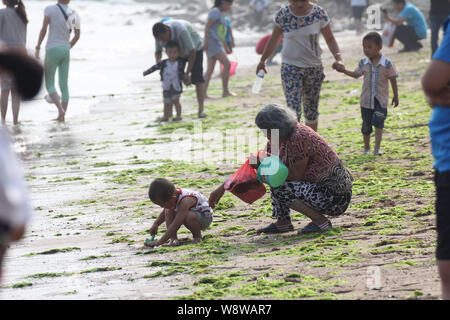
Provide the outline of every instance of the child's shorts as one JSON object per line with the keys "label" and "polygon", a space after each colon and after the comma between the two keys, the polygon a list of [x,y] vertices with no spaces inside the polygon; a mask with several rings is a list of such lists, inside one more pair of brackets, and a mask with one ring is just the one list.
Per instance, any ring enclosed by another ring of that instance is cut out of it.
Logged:
{"label": "child's shorts", "polygon": [[361,130],[362,134],[367,135],[373,132],[372,126],[379,129],[383,129],[385,120],[387,116],[387,108],[382,108],[377,99],[375,99],[375,104],[374,109],[362,108],[361,107],[362,122],[362,126]]}
{"label": "child's shorts", "polygon": [[163,99],[164,103],[169,104],[167,103],[172,103],[176,100],[180,98],[181,94],[181,91],[177,91],[172,89],[164,91],[163,92]]}
{"label": "child's shorts", "polygon": [[212,212],[197,212],[197,216],[201,231],[202,230],[204,230],[208,228],[212,222],[213,218]]}

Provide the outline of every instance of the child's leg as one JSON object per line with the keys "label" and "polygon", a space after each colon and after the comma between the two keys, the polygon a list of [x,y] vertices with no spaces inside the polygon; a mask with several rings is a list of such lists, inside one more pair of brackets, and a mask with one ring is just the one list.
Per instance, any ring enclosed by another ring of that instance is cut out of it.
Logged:
{"label": "child's leg", "polygon": [[216,61],[215,57],[208,57],[207,64],[207,70],[205,74],[205,98],[208,98],[207,92],[208,90],[210,80],[217,60]]}
{"label": "child's leg", "polygon": [[16,125],[18,124],[18,118],[20,107],[20,103],[21,99],[19,94],[16,89],[11,89],[12,102],[13,120],[13,124]]}
{"label": "child's leg", "polygon": [[200,224],[198,220],[197,213],[193,211],[189,211],[184,222],[184,224],[188,230],[190,230],[193,236],[193,240],[195,244],[196,243],[200,241],[202,241],[201,228]]}
{"label": "child's leg", "polygon": [[182,109],[180,101],[180,98],[177,98],[173,100],[173,104],[175,105],[176,115],[176,117],[172,120],[176,121],[181,120],[181,115]]}
{"label": "child's leg", "polygon": [[370,151],[370,139],[371,135],[369,134],[363,134],[364,146],[364,150],[366,151]]}
{"label": "child's leg", "polygon": [[[175,211],[166,209],[165,212],[165,217],[166,227],[169,228],[175,218]],[[171,244],[175,245],[178,244],[177,232],[171,238]]]}
{"label": "child's leg", "polygon": [[373,130],[372,127],[373,110],[366,108],[361,108],[362,122],[362,124],[361,131],[363,135],[364,145],[364,151],[366,152],[370,151],[370,137]]}
{"label": "child's leg", "polygon": [[6,121],[6,118],[8,103],[10,89],[2,89],[1,92],[0,102],[1,106],[1,119],[3,125]]}
{"label": "child's leg", "polygon": [[230,75],[229,76],[230,66],[230,62],[226,54],[222,53],[216,56],[217,58],[224,67],[224,69],[222,73],[222,81],[223,93],[223,97],[232,96],[234,96],[234,94],[230,92],[228,87]]}
{"label": "child's leg", "polygon": [[168,121],[171,116],[172,116],[173,112],[173,102],[167,103],[168,102],[164,103],[163,120],[164,121]]}
{"label": "child's leg", "polygon": [[375,145],[374,150],[380,150],[381,141],[382,139],[383,129],[381,128],[375,128]]}

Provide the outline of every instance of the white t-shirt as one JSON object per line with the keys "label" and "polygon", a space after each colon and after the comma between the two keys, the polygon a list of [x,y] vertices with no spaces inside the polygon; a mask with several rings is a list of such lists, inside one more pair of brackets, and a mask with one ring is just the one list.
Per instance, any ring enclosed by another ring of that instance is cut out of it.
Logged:
{"label": "white t-shirt", "polygon": [[292,13],[289,5],[278,11],[275,17],[275,24],[283,30],[283,39],[282,62],[300,67],[314,67],[321,66],[322,62],[321,58],[322,50],[319,45],[319,39],[322,29],[326,27],[330,22],[330,18],[325,10],[319,6],[314,5],[311,11],[305,16],[297,16]]}
{"label": "white t-shirt", "polygon": [[163,82],[162,86],[164,91],[170,90],[171,86],[174,90],[178,91],[182,90],[179,77],[178,74],[178,61],[176,61],[172,64],[170,61],[166,61],[166,65],[163,72]]}
{"label": "white t-shirt", "polygon": [[368,5],[367,0],[351,0],[351,6],[362,6],[364,7]]}
{"label": "white t-shirt", "polygon": [[2,127],[0,127],[0,221],[3,223],[12,227],[19,227],[24,226],[31,216],[31,210],[27,192],[24,181],[22,169],[16,156],[12,149],[11,149],[9,136],[6,130]]}
{"label": "white t-shirt", "polygon": [[49,32],[46,48],[47,50],[58,46],[70,46],[70,28],[80,29],[80,19],[77,13],[66,5],[59,4],[66,13],[68,17],[68,21],[66,21],[65,17],[58,6],[59,5],[51,5],[46,7],[44,11],[44,16],[50,17]]}

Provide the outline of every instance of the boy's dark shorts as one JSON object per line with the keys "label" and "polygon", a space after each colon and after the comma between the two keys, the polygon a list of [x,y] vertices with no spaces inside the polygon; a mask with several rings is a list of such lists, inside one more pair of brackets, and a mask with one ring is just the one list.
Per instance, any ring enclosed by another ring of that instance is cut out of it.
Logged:
{"label": "boy's dark shorts", "polygon": [[450,260],[450,171],[440,172],[436,170],[435,172],[436,200],[436,215],[437,237],[437,241],[436,256],[437,260]]}
{"label": "boy's dark shorts", "polygon": [[[196,85],[197,84],[204,83],[205,81],[203,75],[203,48],[200,50],[196,51],[196,57],[191,72],[191,80],[192,84]],[[186,62],[187,64],[187,59]]]}
{"label": "boy's dark shorts", "polygon": [[361,133],[365,135],[370,134],[374,131],[373,130],[372,126],[379,129],[383,129],[385,120],[387,116],[387,108],[382,108],[377,99],[375,99],[375,104],[374,109],[362,108],[361,107],[362,123]]}

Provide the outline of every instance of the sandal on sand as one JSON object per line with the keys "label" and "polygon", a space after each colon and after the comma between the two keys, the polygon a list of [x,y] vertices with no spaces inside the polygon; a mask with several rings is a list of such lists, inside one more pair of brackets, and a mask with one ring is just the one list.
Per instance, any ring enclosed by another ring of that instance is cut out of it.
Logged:
{"label": "sandal on sand", "polygon": [[320,225],[315,224],[311,222],[306,226],[300,230],[298,231],[298,235],[310,234],[312,233],[323,232],[328,230],[332,228],[332,226],[331,221],[327,220],[327,221]]}
{"label": "sandal on sand", "polygon": [[294,228],[292,224],[281,227],[279,227],[275,224],[277,223],[271,223],[266,227],[258,229],[257,232],[258,234],[262,233],[271,234],[275,234],[289,232],[294,230]]}

